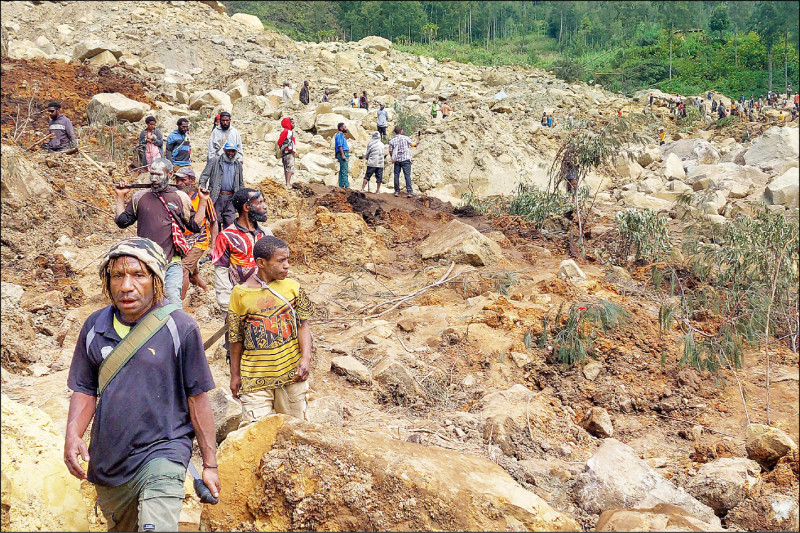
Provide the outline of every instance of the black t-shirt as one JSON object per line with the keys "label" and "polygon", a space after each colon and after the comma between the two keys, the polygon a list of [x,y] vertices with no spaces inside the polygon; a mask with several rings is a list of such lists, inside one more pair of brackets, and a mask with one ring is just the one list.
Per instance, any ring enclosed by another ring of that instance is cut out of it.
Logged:
{"label": "black t-shirt", "polygon": [[[188,397],[212,390],[215,386],[203,348],[201,335],[194,318],[178,309],[171,314],[171,320],[148,340],[122,368],[106,388],[96,408],[91,435],[88,478],[92,483],[112,487],[120,485],[132,478],[138,469],[151,459],[162,457],[187,466],[190,457],[194,432],[188,407]],[[97,396],[99,368],[102,361],[121,340],[113,325],[114,308],[110,305],[92,314],[83,325],[75,349],[68,377],[68,387],[75,392]]]}

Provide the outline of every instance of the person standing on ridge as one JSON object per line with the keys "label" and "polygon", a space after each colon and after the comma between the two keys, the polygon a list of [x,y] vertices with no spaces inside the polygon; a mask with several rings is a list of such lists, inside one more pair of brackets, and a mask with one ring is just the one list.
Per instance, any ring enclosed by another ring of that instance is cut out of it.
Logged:
{"label": "person standing on ridge", "polygon": [[285,184],[287,188],[290,186],[291,179],[295,171],[295,161],[296,149],[293,129],[295,124],[293,118],[289,117],[284,117],[281,122],[283,129],[278,139],[277,143],[280,150],[282,163],[284,168]]}
{"label": "person standing on ridge", "polygon": [[300,92],[299,98],[300,102],[304,105],[308,105],[310,100],[309,85],[309,81],[304,81],[303,87]]}
{"label": "person standing on ridge", "polygon": [[163,137],[159,129],[156,128],[156,119],[152,116],[148,116],[145,120],[146,128],[140,134],[137,149],[137,153],[139,157],[138,164],[138,168],[143,168],[148,167],[151,162],[155,159],[163,157],[162,151],[163,143]]}
{"label": "person standing on ridge", "polygon": [[361,192],[369,192],[368,187],[370,177],[374,174],[376,178],[377,187],[375,193],[379,193],[382,182],[385,163],[384,145],[381,139],[380,133],[376,131],[372,133],[371,139],[366,148],[364,156],[367,166],[366,173],[362,185]]}
{"label": "person standing on ridge", "polygon": [[345,134],[347,131],[347,126],[341,121],[337,126],[338,133],[335,136],[335,157],[339,163],[338,186],[344,188],[349,188],[348,168],[349,154],[349,148]]}
{"label": "person standing on ridge", "polygon": [[381,101],[379,109],[377,112],[377,129],[382,139],[386,138],[386,130],[388,123],[388,112],[385,108],[385,103]]}
{"label": "person standing on ridge", "polygon": [[228,144],[232,146],[236,146],[237,158],[241,161],[243,158],[243,151],[241,135],[235,127],[231,125],[231,113],[224,111],[220,113],[220,125],[213,129],[209,138],[207,161],[208,162],[223,155],[224,146]]}
{"label": "person standing on ridge", "polygon": [[62,152],[77,147],[78,143],[76,138],[71,120],[62,114],[60,110],[61,106],[59,102],[52,101],[48,103],[46,110],[50,118],[48,127],[49,133],[52,137],[46,144],[45,147],[48,151],[55,152]]}
{"label": "person standing on ridge", "polygon": [[177,129],[172,132],[167,138],[166,145],[166,159],[170,161],[176,167],[191,166],[191,147],[190,140],[188,136],[189,122],[187,118],[180,118],[177,122]]}
{"label": "person standing on ridge", "polygon": [[404,174],[407,193],[407,198],[413,198],[413,194],[411,178],[411,168],[412,156],[410,148],[416,147],[421,138],[421,133],[418,133],[418,137],[416,142],[412,142],[410,138],[404,135],[402,126],[398,125],[394,128],[395,135],[389,142],[389,149],[393,164],[394,182],[394,196],[399,197],[399,177],[401,169]]}

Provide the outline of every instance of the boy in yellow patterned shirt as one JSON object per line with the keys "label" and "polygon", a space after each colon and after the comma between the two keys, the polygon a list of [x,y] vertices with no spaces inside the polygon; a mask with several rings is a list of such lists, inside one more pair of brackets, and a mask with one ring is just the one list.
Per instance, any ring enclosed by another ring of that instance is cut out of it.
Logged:
{"label": "boy in yellow patterned shirt", "polygon": [[304,419],[310,366],[312,337],[307,320],[313,312],[313,305],[296,280],[286,278],[289,268],[289,248],[285,242],[273,236],[265,236],[255,243],[253,254],[258,270],[257,274],[233,289],[229,305],[228,325],[231,359],[231,393],[241,401],[243,409],[242,427],[276,412]]}

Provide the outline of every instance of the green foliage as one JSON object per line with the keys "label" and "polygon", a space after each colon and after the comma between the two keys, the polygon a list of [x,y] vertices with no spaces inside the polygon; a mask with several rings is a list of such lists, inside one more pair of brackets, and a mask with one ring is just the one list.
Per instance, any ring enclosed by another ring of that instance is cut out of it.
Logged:
{"label": "green foliage", "polygon": [[[798,10],[796,2],[687,2],[683,1],[531,2],[383,1],[300,1],[288,5],[284,2],[224,1],[230,13],[241,11],[259,16],[266,25],[302,40],[331,40],[334,35],[345,40],[358,40],[368,35],[379,35],[392,40],[401,50],[482,65],[528,65],[542,68],[551,66],[566,79],[597,80],[609,89],[629,94],[643,88],[657,87],[666,92],[696,94],[712,89],[731,95],[742,93],[764,94],[769,86],[768,53],[772,48],[781,87],[783,80],[783,39],[787,36],[789,83],[794,87],[800,86],[798,71]],[[672,52],[672,80],[669,79],[670,48]],[[708,36],[701,31],[709,27]]]}
{"label": "green foliage", "polygon": [[480,214],[493,216],[497,217],[501,216],[507,212],[507,202],[501,197],[495,196],[483,198],[476,195],[472,192],[462,194],[462,202],[460,207],[471,206],[474,210]]}
{"label": "green foliage", "polygon": [[[575,206],[572,196],[560,190],[549,193],[540,189],[535,185],[527,183],[520,183],[508,208],[508,214],[521,216],[527,220],[535,223],[537,228],[541,228],[545,220],[554,215],[561,216]],[[579,191],[579,196],[582,201],[588,197],[588,189],[582,187]]]}
{"label": "green foliage", "polygon": [[669,220],[667,216],[660,216],[648,209],[641,210],[634,208],[629,208],[615,214],[615,219],[621,239],[620,248],[620,254],[624,259],[633,252],[636,260],[643,260],[647,262],[660,261],[670,252],[672,247],[667,228]]}
{"label": "green foliage", "polygon": [[[571,366],[584,360],[588,354],[593,352],[592,345],[597,336],[597,329],[606,332],[613,329],[629,320],[629,315],[620,305],[604,300],[579,305],[574,303],[564,314],[564,304],[560,306],[554,321],[552,346],[553,350],[552,355],[553,361],[564,365]],[[543,329],[540,338],[540,347],[547,339],[547,324],[543,319]]]}
{"label": "green foliage", "polygon": [[428,121],[425,116],[414,112],[408,108],[396,102],[393,107],[396,115],[395,124],[402,126],[404,134],[410,137],[414,136],[420,130],[427,126]]}
{"label": "green foliage", "polygon": [[551,63],[550,67],[558,77],[568,82],[572,82],[578,80],[583,80],[585,77],[585,70],[581,64],[575,59],[567,57],[562,57]]}

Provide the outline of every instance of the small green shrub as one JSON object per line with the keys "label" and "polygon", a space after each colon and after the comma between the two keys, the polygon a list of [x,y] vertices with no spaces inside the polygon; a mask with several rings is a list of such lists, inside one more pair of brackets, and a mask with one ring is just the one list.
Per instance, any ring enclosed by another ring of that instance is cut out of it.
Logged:
{"label": "small green shrub", "polygon": [[426,117],[412,111],[408,108],[396,102],[393,107],[396,115],[395,122],[396,125],[400,125],[403,129],[404,134],[410,137],[416,135],[416,132],[426,127],[428,122]]}
{"label": "small green shrub", "polygon": [[[510,203],[508,209],[509,214],[521,216],[529,221],[534,222],[539,229],[546,219],[553,215],[561,215],[573,209],[575,205],[573,197],[565,192],[559,190],[549,193],[540,189],[533,184],[519,183],[514,197]],[[589,196],[588,188],[583,187],[578,190],[579,203],[583,203]]]}
{"label": "small green shrub", "polygon": [[[615,328],[629,319],[629,315],[620,305],[604,300],[580,305],[573,304],[564,314],[563,305],[559,308],[554,323],[552,344],[553,348],[552,357],[554,362],[565,365],[571,366],[585,359],[588,354],[592,352],[592,345],[596,337],[596,328],[606,332]],[[540,338],[540,346],[547,341],[548,330],[543,319],[543,329]]]}
{"label": "small green shrub", "polygon": [[629,208],[616,214],[615,219],[621,239],[620,253],[624,259],[631,253],[635,254],[636,260],[643,260],[650,262],[661,260],[671,251],[672,247],[667,228],[668,220],[667,216],[660,216],[648,209],[641,210],[634,208]]}

